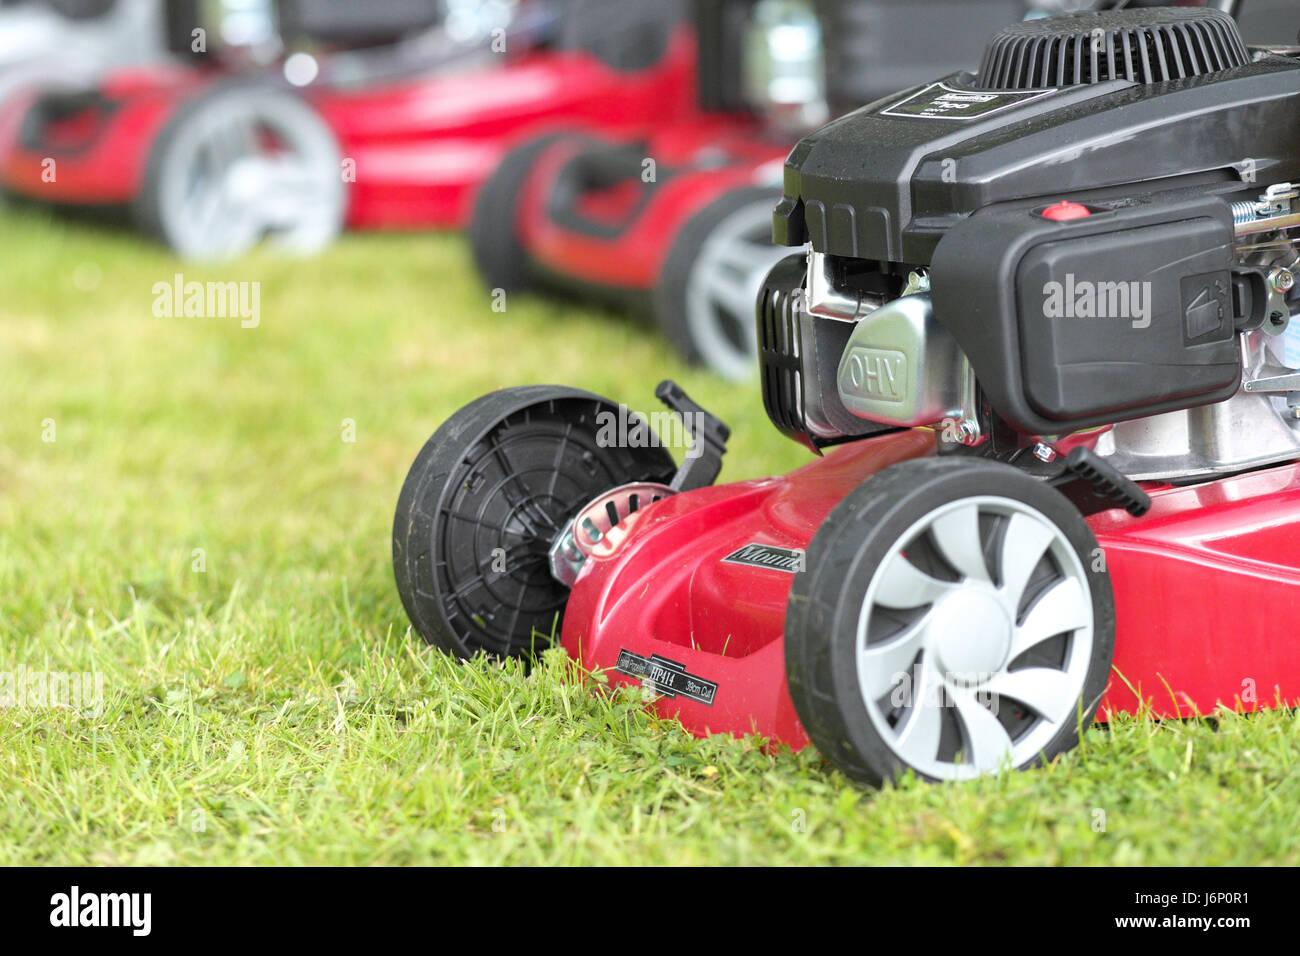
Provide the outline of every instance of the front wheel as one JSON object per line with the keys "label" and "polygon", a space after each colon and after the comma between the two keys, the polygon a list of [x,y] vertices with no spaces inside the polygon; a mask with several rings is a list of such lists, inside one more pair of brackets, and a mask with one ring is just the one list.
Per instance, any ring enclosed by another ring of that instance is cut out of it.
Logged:
{"label": "front wheel", "polygon": [[812,741],[847,775],[875,785],[911,770],[926,780],[965,779],[1045,762],[1077,745],[1079,728],[1092,720],[1107,682],[1115,638],[1112,590],[1104,571],[1096,571],[1097,541],[1078,511],[1058,492],[1010,466],[968,459],[940,458],[906,462],[890,467],[855,490],[829,516],[808,547],[807,570],[796,578],[790,595],[785,631],[787,676],[794,705]]}
{"label": "front wheel", "polygon": [[661,446],[627,447],[615,425],[627,411],[601,397],[575,389],[551,386],[507,388],[479,398],[454,414],[432,436],[414,461],[400,494],[393,527],[392,550],[396,585],[413,627],[426,641],[456,655],[525,656],[548,645],[551,635],[558,632],[569,589],[552,574],[549,554],[571,517],[603,493],[634,482],[666,482],[675,472],[674,460]]}

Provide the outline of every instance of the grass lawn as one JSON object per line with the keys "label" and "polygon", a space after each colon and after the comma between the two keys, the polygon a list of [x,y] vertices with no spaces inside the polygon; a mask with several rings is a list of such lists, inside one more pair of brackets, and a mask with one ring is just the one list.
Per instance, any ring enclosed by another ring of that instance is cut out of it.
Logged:
{"label": "grass lawn", "polygon": [[542,381],[577,384],[651,410],[653,385],[669,374],[735,429],[724,480],[787,470],[806,454],[767,425],[756,386],[737,388],[681,366],[645,327],[584,308],[516,296],[499,315],[473,276],[464,243],[448,236],[349,236],[323,257],[300,264],[265,255],[215,269],[184,268],[185,279],[261,282],[259,327],[233,319],[155,318],[152,286],[182,270],[165,252],[131,232],[0,210],[0,672],[100,672],[105,706],[97,717],[46,707],[0,709],[0,864],[802,863],[1300,864],[1300,718],[1292,712],[1158,725],[1135,721],[1089,732],[1079,750],[1043,770],[958,786],[903,785],[875,793],[855,789],[810,751],[766,753],[754,740],[697,740],[645,714],[629,696],[593,694],[556,651],[536,670],[452,662],[411,637],[392,580],[388,546],[392,510],[409,462],[435,426],[454,409],[492,387]]}

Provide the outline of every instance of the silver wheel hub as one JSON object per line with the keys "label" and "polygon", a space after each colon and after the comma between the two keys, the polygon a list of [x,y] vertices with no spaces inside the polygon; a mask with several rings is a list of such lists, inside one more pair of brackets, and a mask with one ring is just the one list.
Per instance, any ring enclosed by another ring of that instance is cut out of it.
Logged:
{"label": "silver wheel hub", "polygon": [[859,617],[857,639],[858,686],[874,729],[902,763],[927,776],[942,779],[964,779],[1030,763],[1076,717],[1092,660],[1093,614],[1088,576],[1072,544],[1056,524],[1028,504],[1008,498],[981,496],[952,501],[919,519],[900,537],[875,570]]}
{"label": "silver wheel hub", "polygon": [[754,373],[758,347],[755,320],[756,300],[769,270],[790,253],[788,248],[774,245],[771,240],[772,202],[762,201],[742,207],[721,220],[704,244],[688,278],[686,293],[686,320],[693,344],[706,363],[721,375],[734,380],[746,379]]}
{"label": "silver wheel hub", "polygon": [[957,590],[937,603],[932,612],[930,626],[934,633],[933,644],[939,663],[946,673],[968,675],[974,680],[980,675],[993,673],[1002,667],[1010,650],[1013,626],[1004,602],[994,590],[972,586]]}
{"label": "silver wheel hub", "polygon": [[269,192],[267,169],[263,163],[252,157],[244,157],[233,162],[228,170],[223,184],[229,198],[239,203],[248,204]]}
{"label": "silver wheel hub", "polygon": [[167,239],[182,256],[216,261],[245,253],[264,237],[286,251],[303,254],[318,251],[330,242],[341,228],[346,199],[337,145],[324,123],[303,104],[233,93],[202,107],[173,141],[164,159],[160,187],[160,214]]}

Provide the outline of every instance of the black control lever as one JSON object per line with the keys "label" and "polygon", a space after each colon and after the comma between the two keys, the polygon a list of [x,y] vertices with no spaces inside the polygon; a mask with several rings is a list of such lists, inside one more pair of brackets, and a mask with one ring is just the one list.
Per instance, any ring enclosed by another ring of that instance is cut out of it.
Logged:
{"label": "black control lever", "polygon": [[1068,497],[1085,516],[1116,506],[1122,507],[1131,515],[1139,517],[1147,513],[1151,506],[1151,498],[1141,487],[1088,448],[1080,446],[1073,449],[1064,458],[1063,471],[1049,482]]}
{"label": "black control lever", "polygon": [[727,425],[696,403],[673,380],[664,380],[656,387],[655,396],[681,419],[684,433],[690,441],[685,460],[670,482],[670,486],[675,492],[687,491],[712,485],[719,475],[731,430]]}

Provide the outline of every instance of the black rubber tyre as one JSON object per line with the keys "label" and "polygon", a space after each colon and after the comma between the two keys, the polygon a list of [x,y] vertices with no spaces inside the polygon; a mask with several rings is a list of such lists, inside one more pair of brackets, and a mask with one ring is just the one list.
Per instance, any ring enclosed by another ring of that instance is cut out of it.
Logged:
{"label": "black rubber tyre", "polygon": [[400,494],[393,526],[393,563],[397,588],[413,627],[426,641],[456,655],[525,656],[545,648],[558,629],[569,591],[550,574],[547,550],[568,519],[599,493],[633,481],[668,481],[676,469],[671,456],[661,447],[623,448],[599,440],[605,413],[620,414],[618,405],[585,391],[555,386],[530,386],[505,389],[485,395],[456,412],[434,433],[414,461]]}
{"label": "black rubber tyre", "polygon": [[[1071,701],[1052,696],[1054,720],[1005,695],[990,712],[1004,727],[1016,770],[1049,760],[1077,745],[1078,728],[1091,722],[1107,682],[1113,654],[1115,618],[1111,586],[1104,570],[1097,570],[1097,542],[1081,515],[1058,491],[1009,466],[966,458],[930,458],[893,465],[861,485],[834,509],[810,543],[805,570],[796,577],[789,598],[785,628],[785,657],[790,692],[798,715],[813,742],[838,769],[856,780],[876,786],[911,769],[924,779],[952,779],[948,774],[922,771],[898,755],[916,712],[895,711],[894,737],[881,732],[889,719],[878,690],[865,689],[860,669],[868,655],[900,646],[904,637],[937,628],[950,637],[946,644],[892,658],[920,687],[925,656],[936,674],[948,665],[942,659],[948,648],[967,646],[981,630],[977,615],[937,617],[953,587],[992,594],[1004,588],[1016,610],[1005,617],[1011,637],[996,679],[1020,674],[1019,684],[1057,667],[1072,680],[1041,686],[1083,688]],[[987,577],[974,583],[948,560],[930,525],[916,534],[917,524],[966,506],[977,501],[979,548],[965,551],[983,565]],[[889,574],[884,563],[893,559],[906,547],[906,563],[924,574],[907,580],[940,581],[942,597],[910,607],[906,602],[878,604]],[[934,768],[945,760],[959,768],[966,750],[976,751],[968,712],[952,703],[950,712],[935,707],[930,719],[949,723],[924,738],[936,740]],[[1010,502],[1033,513],[1015,529],[984,510],[992,500]],[[1031,525],[1039,539],[1051,539],[1036,559],[1032,547],[1013,551],[1007,542]],[[1051,616],[1060,600],[1040,608],[1046,595],[1060,596],[1072,589],[1075,618]],[[1037,607],[1041,612],[1032,620],[1050,637],[1015,639]],[[1053,633],[1058,622],[1081,620],[1090,606],[1090,623]],[[889,698],[893,706],[926,707],[919,692],[915,700]],[[979,759],[968,761],[967,773],[996,772],[998,768],[978,769]],[[1014,555],[1022,555],[1014,574],[1007,573]],[[875,626],[882,626],[884,640],[876,642]],[[940,678],[925,681],[927,694]]]}
{"label": "black rubber tyre", "polygon": [[[770,245],[771,214],[780,198],[780,188],[745,187],[723,194],[689,218],[673,240],[652,296],[653,313],[657,324],[679,355],[692,364],[707,366],[727,378],[739,381],[753,376],[757,368],[757,350],[753,334],[757,297],[768,270],[790,253],[789,248]],[[732,321],[722,322],[692,291],[692,283],[699,281],[701,271],[719,268],[707,251],[712,243],[729,239],[745,241],[742,236],[728,237],[719,234],[740,216],[742,228],[748,224],[747,209],[754,215],[763,213],[769,248],[761,242],[751,242],[753,255],[739,257],[752,266],[751,274],[729,276],[740,286],[745,286],[746,295],[737,294],[735,298],[747,300],[728,312]]]}
{"label": "black rubber tyre", "polygon": [[469,226],[470,247],[476,268],[488,288],[513,292],[529,289],[534,282],[527,252],[520,241],[515,229],[518,202],[525,181],[540,156],[559,140],[581,136],[575,133],[551,133],[522,143],[509,152],[480,188],[475,199]]}

